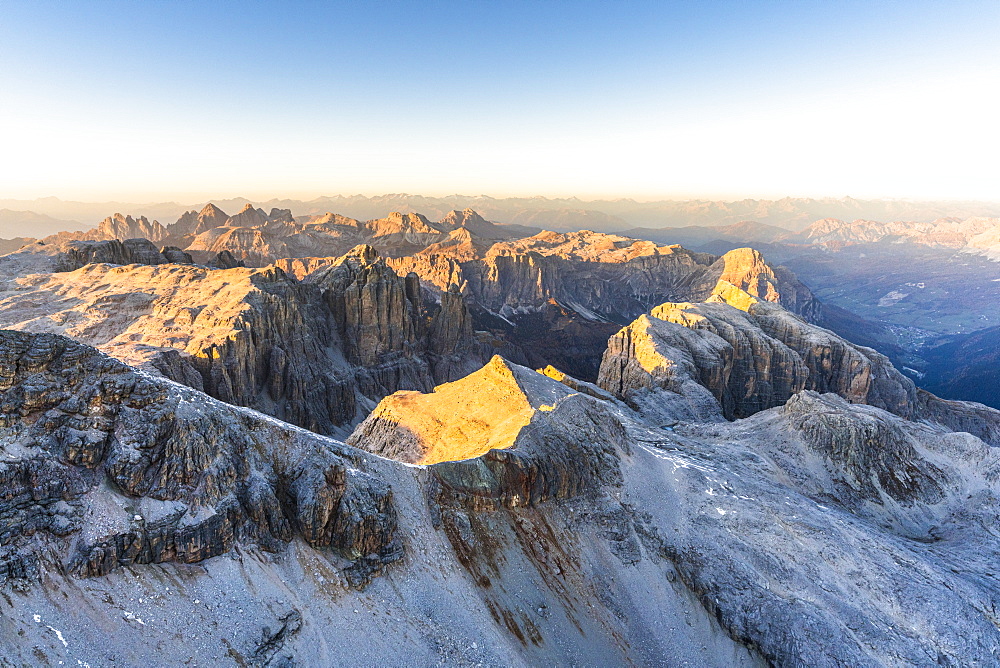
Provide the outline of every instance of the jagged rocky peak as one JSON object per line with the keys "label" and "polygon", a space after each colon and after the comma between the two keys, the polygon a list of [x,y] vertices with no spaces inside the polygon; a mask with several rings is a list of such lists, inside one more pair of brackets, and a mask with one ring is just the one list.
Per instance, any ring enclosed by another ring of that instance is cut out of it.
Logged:
{"label": "jagged rocky peak", "polygon": [[267,224],[268,220],[268,216],[262,209],[256,208],[249,201],[237,214],[229,218],[226,225],[232,227],[261,227]]}
{"label": "jagged rocky peak", "polygon": [[341,257],[333,264],[318,270],[306,277],[306,283],[319,286],[338,323],[348,360],[361,365],[377,365],[396,355],[412,355],[419,346],[421,335],[421,300],[419,280],[414,274],[401,278],[387,265],[374,248],[368,245],[361,245]]}
{"label": "jagged rocky peak", "polygon": [[398,392],[385,398],[349,439],[349,443],[383,456],[410,463],[426,464],[475,458],[493,449],[505,449],[513,446],[521,430],[538,410],[552,410],[558,400],[572,393],[569,388],[527,368],[512,364],[495,355],[483,368],[460,380],[438,386],[430,393]]}
{"label": "jagged rocky peak", "polygon": [[200,234],[208,230],[225,225],[230,216],[210,201],[199,212],[191,211],[186,212],[172,225],[168,228],[171,233],[179,235]]}
{"label": "jagged rocky peak", "polygon": [[498,236],[502,230],[497,225],[487,220],[474,210],[469,207],[462,211],[452,210],[439,221],[439,225],[446,231],[452,231],[460,229],[464,229],[475,235],[489,238]]}
{"label": "jagged rocky peak", "polygon": [[443,240],[430,244],[415,255],[447,257],[460,262],[465,261],[473,261],[485,256],[494,240],[472,233],[468,228],[460,227],[451,231]]}
{"label": "jagged rocky peak", "polygon": [[356,219],[347,217],[336,213],[327,212],[308,223],[309,226],[318,228],[326,226],[331,227],[347,227],[356,229],[362,226],[362,223]]}
{"label": "jagged rocky peak", "polygon": [[768,264],[761,253],[751,248],[739,248],[726,253],[720,258],[721,268],[720,281],[724,281],[743,290],[752,296],[762,300],[775,302],[779,300],[780,294],[776,286],[777,278],[773,270]]}
{"label": "jagged rocky peak", "polygon": [[917,404],[914,384],[893,368],[888,359],[871,349],[855,346],[828,331],[804,321],[775,303],[755,301],[745,293],[735,300],[740,308],[721,301],[710,303],[664,303],[619,332],[611,339],[602,361],[598,384],[605,389],[640,406],[660,405],[664,402],[647,398],[650,391],[664,390],[669,403],[692,407],[683,417],[705,416],[705,389],[710,392],[723,416],[729,419],[743,417],[783,403],[803,388],[836,393],[853,402],[875,405],[905,417],[912,416]]}
{"label": "jagged rocky peak", "polygon": [[100,222],[96,230],[98,235],[104,239],[114,239],[123,240],[137,238],[144,238],[154,242],[163,241],[168,235],[167,229],[157,221],[150,222],[144,215],[136,219],[129,215],[124,215],[120,213],[116,213]]}
{"label": "jagged rocky peak", "polygon": [[906,506],[918,500],[929,505],[939,503],[944,497],[943,486],[949,482],[941,469],[918,452],[902,420],[896,419],[881,411],[862,407],[852,408],[843,398],[836,395],[805,391],[791,397],[783,407],[782,416],[799,435],[808,450],[819,453],[836,478],[831,487],[854,506],[855,500],[883,504],[889,499]]}
{"label": "jagged rocky peak", "polygon": [[229,217],[225,212],[212,202],[208,202],[198,214],[199,220],[210,221],[214,221],[220,224],[224,223]]}
{"label": "jagged rocky peak", "polygon": [[356,453],[338,444],[211,399],[195,391],[140,373],[92,349],[61,336],[0,331],[0,442],[4,443],[0,504],[4,548],[0,552],[0,576],[12,575],[11,569],[37,568],[42,555],[62,561],[57,567],[83,576],[101,576],[121,566],[168,562],[197,562],[228,552],[243,543],[273,552],[282,550],[298,535],[315,549],[331,551],[345,559],[347,580],[360,584],[401,553],[393,540],[397,521],[390,488]]}
{"label": "jagged rocky peak", "polygon": [[378,251],[372,246],[367,244],[362,244],[355,247],[338,259],[334,264],[338,266],[344,265],[361,268],[371,266],[381,261]]}
{"label": "jagged rocky peak", "polygon": [[[226,226],[212,228],[196,236],[186,249],[190,251],[199,251],[211,254],[217,254],[227,251],[246,263],[255,266],[262,266],[288,255],[288,247],[280,236],[273,235],[258,227],[234,226],[230,223],[237,217],[232,217]],[[251,218],[255,218],[255,214],[244,220],[249,223]]]}
{"label": "jagged rocky peak", "polygon": [[276,223],[286,223],[291,224],[295,222],[290,209],[281,209],[272,207],[271,211],[267,216],[269,222]]}
{"label": "jagged rocky peak", "polygon": [[[819,318],[822,306],[808,288],[789,270],[783,267],[770,265],[759,251],[751,248],[740,248],[727,252],[709,267],[706,278],[710,282],[715,279],[716,283],[711,289],[712,295],[719,295],[726,301],[731,303],[737,299],[743,299],[746,306],[752,301],[765,301],[779,303],[813,323]],[[754,299],[747,301],[747,296]]]}
{"label": "jagged rocky peak", "polygon": [[437,228],[422,214],[416,213],[391,212],[387,217],[368,221],[366,225],[371,235],[377,237],[398,234],[415,234],[440,235],[441,231]]}

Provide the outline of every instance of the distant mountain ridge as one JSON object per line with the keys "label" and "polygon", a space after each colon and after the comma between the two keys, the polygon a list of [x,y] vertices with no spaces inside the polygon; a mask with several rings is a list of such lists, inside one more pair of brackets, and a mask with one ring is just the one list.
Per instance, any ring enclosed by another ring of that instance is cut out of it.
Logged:
{"label": "distant mountain ridge", "polygon": [[33,211],[19,210],[0,208],[0,239],[23,238],[36,238],[50,235],[63,231],[85,230],[88,226],[75,220],[64,220]]}
{"label": "distant mountain ridge", "polygon": [[[823,218],[886,220],[910,220],[923,223],[950,216],[961,218],[1000,216],[1000,202],[976,202],[865,200],[850,198],[816,198],[748,199],[732,201],[692,200],[637,201],[633,199],[589,200],[574,198],[518,197],[497,198],[484,195],[456,195],[433,197],[401,193],[372,196],[356,195],[323,196],[308,200],[277,198],[258,203],[261,208],[291,209],[302,215],[319,215],[331,210],[355,219],[374,219],[389,211],[412,212],[419,211],[432,218],[439,218],[452,210],[474,209],[490,220],[541,227],[563,231],[582,228],[619,232],[636,227],[664,228],[669,227],[729,225],[749,220],[798,231]],[[33,212],[59,219],[97,222],[111,211],[129,211],[150,219],[175,220],[187,211],[200,209],[202,205],[173,202],[73,202],[51,197],[33,200],[0,200],[0,208]],[[216,206],[229,211],[237,210],[252,202],[244,197],[214,200]],[[26,230],[1,228],[0,237],[37,236]]]}

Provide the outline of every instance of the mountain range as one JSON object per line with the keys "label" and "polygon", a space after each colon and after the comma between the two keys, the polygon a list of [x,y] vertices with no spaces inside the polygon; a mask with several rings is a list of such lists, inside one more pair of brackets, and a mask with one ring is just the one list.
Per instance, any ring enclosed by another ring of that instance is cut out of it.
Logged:
{"label": "mountain range", "polygon": [[[1000,646],[995,610],[1000,543],[992,529],[1000,515],[1000,411],[974,400],[990,400],[993,329],[949,340],[923,358],[925,371],[893,365],[908,355],[890,327],[834,305],[771,253],[839,259],[874,248],[954,254],[997,266],[920,231],[917,241],[867,237],[869,227],[818,224],[793,238],[751,223],[724,227],[727,235],[765,234],[767,242],[714,252],[608,232],[547,230],[493,222],[469,208],[432,216],[400,211],[365,219],[245,205],[232,214],[213,203],[164,225],[141,215],[114,214],[88,231],[62,231],[0,256],[0,603],[0,645],[9,664],[396,665],[540,665],[989,665]],[[917,387],[918,374],[937,382],[943,397]],[[963,373],[948,362],[962,356],[982,360]],[[977,396],[956,396],[971,381],[988,390]]]}
{"label": "mountain range", "polygon": [[[895,200],[862,200],[851,198],[818,198],[748,199],[731,201],[689,200],[638,201],[633,199],[583,200],[577,198],[453,196],[437,197],[403,194],[387,194],[376,196],[326,196],[308,200],[274,199],[258,203],[262,209],[290,209],[301,215],[320,215],[328,211],[363,220],[378,218],[388,211],[411,213],[419,211],[432,218],[440,218],[449,211],[472,208],[491,220],[563,231],[586,229],[609,232],[618,232],[637,227],[727,226],[749,220],[797,231],[823,218],[849,220],[914,221],[924,223],[947,217],[1000,217],[1000,204],[993,202],[948,202]],[[32,200],[0,199],[0,209],[41,214],[65,221],[98,221],[110,211],[128,211],[151,219],[175,220],[185,212],[201,206],[174,202],[149,203],[135,202],[78,202],[50,197]],[[27,214],[23,219],[0,220],[0,237],[39,237],[53,232],[48,229],[34,228]],[[235,211],[252,202],[246,198],[214,200],[222,210]],[[65,229],[81,229],[78,223],[71,222]]]}

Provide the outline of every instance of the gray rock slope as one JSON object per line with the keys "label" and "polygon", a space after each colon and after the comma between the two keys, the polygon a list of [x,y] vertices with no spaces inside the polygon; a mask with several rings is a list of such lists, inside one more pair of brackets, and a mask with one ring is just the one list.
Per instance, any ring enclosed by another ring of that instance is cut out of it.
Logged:
{"label": "gray rock slope", "polygon": [[[0,644],[6,664],[125,665],[763,665],[996,665],[1000,638],[997,622],[997,453],[979,438],[805,389],[776,406],[735,422],[687,423],[664,430],[618,401],[500,360],[491,361],[493,376],[510,392],[520,387],[527,414],[509,446],[469,459],[415,467],[376,456],[393,443],[360,429],[351,447],[132,369],[82,344],[57,336],[0,331],[0,612]],[[411,425],[410,403],[446,427],[455,415],[447,405],[394,400],[399,429]],[[505,421],[475,433],[487,440]]]}

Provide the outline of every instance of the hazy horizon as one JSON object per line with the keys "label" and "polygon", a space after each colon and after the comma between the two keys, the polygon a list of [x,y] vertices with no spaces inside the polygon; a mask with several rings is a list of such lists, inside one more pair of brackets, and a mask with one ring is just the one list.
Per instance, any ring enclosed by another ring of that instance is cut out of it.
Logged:
{"label": "hazy horizon", "polygon": [[276,12],[260,5],[231,12],[225,4],[71,4],[6,2],[0,30],[0,138],[6,157],[0,170],[0,198],[29,200],[54,194],[65,200],[194,201],[220,196],[312,198],[323,192],[414,193],[486,192],[498,197],[545,193],[552,197],[721,200],[840,197],[966,201],[1000,199],[992,158],[1000,149],[994,115],[1000,96],[1000,6],[993,2],[833,3],[828,2],[631,3],[627,11],[600,3],[384,4],[374,7],[289,3]]}

